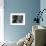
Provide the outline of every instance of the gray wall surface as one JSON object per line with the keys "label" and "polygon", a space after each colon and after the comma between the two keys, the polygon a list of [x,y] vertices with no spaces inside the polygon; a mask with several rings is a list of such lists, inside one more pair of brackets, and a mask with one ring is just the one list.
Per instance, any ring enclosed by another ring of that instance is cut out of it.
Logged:
{"label": "gray wall surface", "polygon": [[[40,21],[40,25],[45,26],[46,28],[46,10],[43,12],[42,18],[43,16],[43,21],[44,22]],[[41,10],[46,9],[46,4],[46,0],[41,0],[40,3],[40,10],[43,11]]]}
{"label": "gray wall surface", "polygon": [[[40,10],[40,0],[4,0],[4,39],[8,41],[17,41],[21,38],[25,36],[28,32],[32,30],[32,25],[33,25],[37,24],[32,20],[37,16],[36,13],[37,12]],[[26,17],[25,22],[25,26],[23,25],[24,26],[20,25],[22,26],[17,25],[16,27],[16,25],[12,26],[14,25],[10,25],[10,13],[25,13],[26,15],[25,14]]]}

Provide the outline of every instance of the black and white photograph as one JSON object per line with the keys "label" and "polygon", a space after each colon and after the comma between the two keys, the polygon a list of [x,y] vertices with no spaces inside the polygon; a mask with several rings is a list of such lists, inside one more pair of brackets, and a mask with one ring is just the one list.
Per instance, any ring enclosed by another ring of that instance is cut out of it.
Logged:
{"label": "black and white photograph", "polygon": [[20,15],[13,15],[12,18],[13,18],[12,23],[23,23],[23,16],[22,15],[18,16]]}

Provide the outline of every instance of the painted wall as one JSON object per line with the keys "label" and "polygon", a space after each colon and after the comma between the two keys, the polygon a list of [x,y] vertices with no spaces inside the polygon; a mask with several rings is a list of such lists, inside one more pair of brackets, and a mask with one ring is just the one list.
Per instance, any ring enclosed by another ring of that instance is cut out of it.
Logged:
{"label": "painted wall", "polygon": [[[43,12],[42,18],[43,16],[43,23],[41,20],[40,25],[41,25],[46,27],[46,10]],[[41,0],[40,3],[40,7],[41,11],[44,9],[46,9],[46,4],[46,0]]]}
{"label": "painted wall", "polygon": [[[34,17],[38,16],[36,15],[36,11],[37,13],[40,9],[40,0],[4,0],[4,36],[5,40],[10,41],[17,41],[21,38],[25,36],[28,32],[32,30],[32,25],[35,25],[37,23],[33,22]],[[26,15],[25,26],[17,26],[13,25],[15,26],[11,25],[10,24],[10,13],[25,13],[26,14],[25,17]]]}

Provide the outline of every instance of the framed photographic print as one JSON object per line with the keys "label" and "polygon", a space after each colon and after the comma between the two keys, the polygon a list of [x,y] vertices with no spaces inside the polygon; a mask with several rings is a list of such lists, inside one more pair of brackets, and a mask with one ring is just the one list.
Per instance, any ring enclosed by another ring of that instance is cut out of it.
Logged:
{"label": "framed photographic print", "polygon": [[10,16],[10,25],[25,25],[25,13],[11,13]]}

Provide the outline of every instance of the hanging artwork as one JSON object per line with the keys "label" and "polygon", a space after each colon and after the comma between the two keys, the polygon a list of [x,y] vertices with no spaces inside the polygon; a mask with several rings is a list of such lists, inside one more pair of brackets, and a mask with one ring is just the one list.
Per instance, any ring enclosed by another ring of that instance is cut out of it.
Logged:
{"label": "hanging artwork", "polygon": [[10,24],[13,25],[25,25],[25,13],[11,13],[10,16]]}

